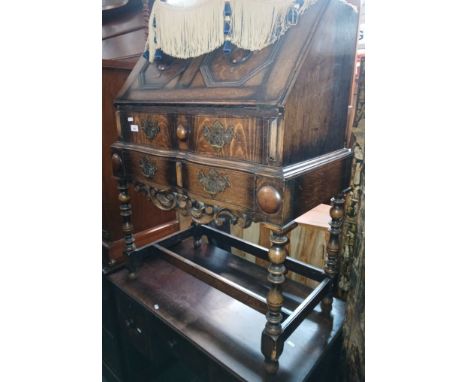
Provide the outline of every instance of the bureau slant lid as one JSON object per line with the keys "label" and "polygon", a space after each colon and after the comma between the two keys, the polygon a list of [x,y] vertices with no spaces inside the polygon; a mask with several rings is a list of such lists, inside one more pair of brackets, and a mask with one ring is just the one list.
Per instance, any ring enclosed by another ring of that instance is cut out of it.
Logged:
{"label": "bureau slant lid", "polygon": [[320,0],[305,12],[297,25],[290,28],[276,43],[258,51],[253,52],[234,48],[230,54],[224,53],[222,47],[208,54],[188,59],[177,59],[165,55],[162,60],[149,63],[145,58],[141,57],[132,71],[127,81],[115,100],[116,105],[134,104],[139,105],[191,105],[224,106],[284,107],[287,96],[296,82],[297,75],[303,64],[312,42],[320,38],[316,33],[318,25],[326,22],[330,13],[335,13],[334,8],[341,8],[339,13],[343,13],[343,7],[349,8],[346,12],[354,11],[339,0]]}

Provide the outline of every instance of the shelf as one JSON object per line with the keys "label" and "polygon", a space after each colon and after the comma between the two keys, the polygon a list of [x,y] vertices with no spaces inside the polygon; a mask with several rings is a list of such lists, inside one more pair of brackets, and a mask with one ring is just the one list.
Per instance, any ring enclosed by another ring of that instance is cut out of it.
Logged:
{"label": "shelf", "polygon": [[[226,245],[240,249],[264,260],[268,258],[268,250],[206,225],[199,225],[177,232],[135,252],[131,255],[140,261],[151,256],[160,256],[166,261],[264,315],[268,310],[266,298],[269,287],[267,280],[267,270],[262,267],[240,258],[214,245],[218,241]],[[282,307],[282,331],[277,340],[284,343],[305,318],[320,302],[327,293],[332,283],[323,270],[288,257],[285,262],[286,267],[291,270],[321,283],[314,289],[310,289],[296,282],[290,281],[283,287],[283,296],[285,300]],[[203,235],[207,238],[208,243],[201,243],[199,247],[194,247],[194,237],[200,239]]]}
{"label": "shelf", "polygon": [[[265,380],[264,359],[260,349],[261,332],[266,322],[263,314],[214,287],[176,265],[173,257],[164,253],[158,246],[178,255],[181,259],[194,264],[254,293],[264,300],[270,284],[266,281],[267,271],[263,267],[231,254],[215,245],[215,234],[211,230],[210,243],[205,240],[198,249],[193,249],[192,228],[167,237],[136,252],[141,262],[135,280],[128,280],[128,270],[120,270],[109,276],[110,280],[127,295],[145,307],[149,312],[178,333],[222,367],[244,380],[255,381]],[[294,381],[306,379],[320,363],[321,357],[334,345],[342,326],[344,318],[344,302],[334,299],[330,315],[323,315],[319,305],[309,312],[285,342],[278,373],[267,378],[272,381]],[[288,279],[284,284],[283,291],[285,299],[284,307],[291,312],[298,308],[315,290]],[[223,244],[231,243],[229,235],[223,234]],[[266,248],[254,246],[260,254],[265,252]]]}

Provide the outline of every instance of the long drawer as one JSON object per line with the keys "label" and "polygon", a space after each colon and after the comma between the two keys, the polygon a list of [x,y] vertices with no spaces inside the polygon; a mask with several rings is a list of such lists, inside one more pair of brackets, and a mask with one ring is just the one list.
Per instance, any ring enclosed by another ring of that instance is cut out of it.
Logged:
{"label": "long drawer", "polygon": [[266,137],[268,122],[262,118],[227,115],[193,115],[185,113],[157,113],[121,111],[118,117],[123,141],[135,144],[147,146],[163,150],[185,151],[216,158],[246,161],[256,163],[265,163]]}
{"label": "long drawer", "polygon": [[158,189],[165,189],[177,187],[184,190],[198,200],[219,204],[228,204],[232,206],[237,206],[241,209],[253,210],[254,206],[255,175],[250,173],[178,160],[173,158],[167,158],[135,151],[129,151],[128,157],[131,176],[134,181],[151,185]]}

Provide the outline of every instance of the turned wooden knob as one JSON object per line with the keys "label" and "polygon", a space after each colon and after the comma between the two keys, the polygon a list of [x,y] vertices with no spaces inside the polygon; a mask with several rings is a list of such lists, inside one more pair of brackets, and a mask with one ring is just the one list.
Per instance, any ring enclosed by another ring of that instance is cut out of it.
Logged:
{"label": "turned wooden knob", "polygon": [[185,141],[188,135],[188,130],[182,125],[178,125],[176,132],[176,134],[179,140],[184,141]]}
{"label": "turned wooden knob", "polygon": [[113,174],[114,176],[118,176],[121,172],[122,168],[122,160],[119,154],[115,153],[112,156],[112,168]]}
{"label": "turned wooden knob", "polygon": [[272,186],[267,185],[260,188],[257,194],[257,200],[260,207],[263,211],[269,214],[272,214],[277,212],[281,206],[282,198],[278,190],[277,190]]}

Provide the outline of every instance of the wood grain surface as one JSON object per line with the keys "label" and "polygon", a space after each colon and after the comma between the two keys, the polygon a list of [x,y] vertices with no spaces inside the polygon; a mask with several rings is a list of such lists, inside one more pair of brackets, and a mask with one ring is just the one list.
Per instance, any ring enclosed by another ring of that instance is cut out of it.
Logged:
{"label": "wood grain surface", "polygon": [[[260,334],[265,322],[264,316],[230,297],[157,257],[152,257],[145,261],[136,280],[131,281],[127,280],[127,271],[123,270],[110,276],[112,283],[146,310],[154,321],[158,322],[175,333],[167,340],[183,338],[189,343],[181,343],[179,349],[185,348],[190,345],[189,349],[196,349],[195,353],[189,350],[185,352],[181,350],[178,355],[184,359],[196,354],[202,369],[208,370],[212,361],[224,369],[221,378],[228,376],[234,380],[261,381],[302,381],[307,379],[318,365],[321,358],[336,340],[343,322],[343,303],[338,300],[334,301],[331,319],[321,315],[319,306],[314,310],[290,337],[281,358],[279,372],[274,376],[268,376],[263,365],[264,361],[260,349]],[[224,251],[203,244],[198,251],[194,252],[190,239],[187,244],[173,249],[199,263],[256,290],[265,297],[268,289],[265,270],[245,261],[240,266],[235,262],[229,262]],[[291,281],[285,284],[286,306],[295,307],[305,295],[308,289]],[[156,346],[168,346],[161,342]],[[207,378],[211,381],[225,380]]]}

